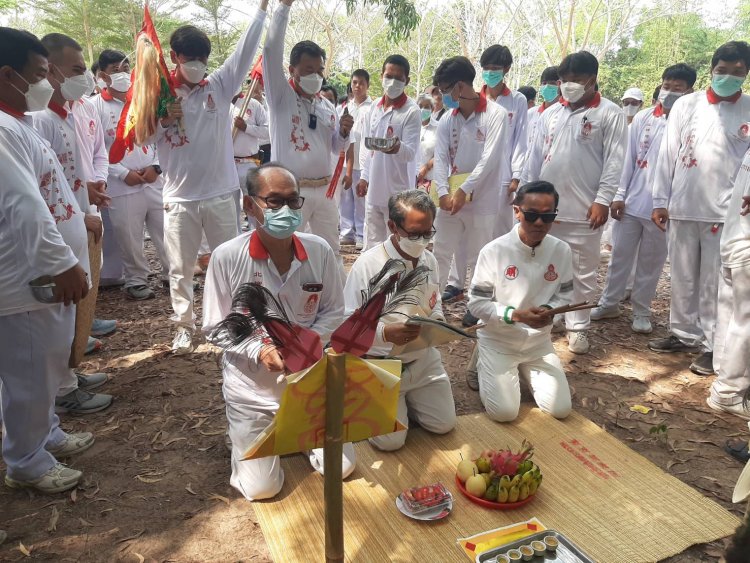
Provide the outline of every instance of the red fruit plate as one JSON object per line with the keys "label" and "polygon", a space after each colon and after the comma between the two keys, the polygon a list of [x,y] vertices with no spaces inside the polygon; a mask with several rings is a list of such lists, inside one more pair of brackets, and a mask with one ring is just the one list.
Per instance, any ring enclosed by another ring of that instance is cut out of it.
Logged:
{"label": "red fruit plate", "polygon": [[510,510],[524,506],[534,499],[535,495],[528,496],[525,500],[512,503],[502,503],[491,501],[481,498],[476,497],[468,493],[464,485],[456,475],[455,477],[455,481],[460,492],[472,502],[486,508],[498,510]]}

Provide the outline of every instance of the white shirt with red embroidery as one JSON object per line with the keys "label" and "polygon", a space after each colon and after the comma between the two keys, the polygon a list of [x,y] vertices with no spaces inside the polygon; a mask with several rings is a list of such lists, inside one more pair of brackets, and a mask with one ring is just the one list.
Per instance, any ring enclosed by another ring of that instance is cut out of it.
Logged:
{"label": "white shirt with red embroidery", "polygon": [[548,234],[537,247],[532,248],[521,242],[517,223],[510,232],[490,242],[480,251],[470,287],[468,310],[484,322],[486,327],[478,331],[479,340],[499,349],[511,351],[515,354],[522,354],[536,347],[550,347],[551,324],[541,329],[533,329],[526,325],[516,322],[509,324],[505,319],[511,319],[512,311],[544,306],[552,308],[570,304],[573,294],[573,270],[572,253],[568,244]]}
{"label": "white shirt with red embroidery", "polygon": [[[512,179],[520,179],[527,153],[527,142],[528,104],[525,96],[517,91],[511,91],[505,84],[503,89],[498,97],[492,100],[506,110],[508,118],[510,151],[507,151],[506,156],[509,160],[506,169],[506,174],[502,181],[504,186],[508,185]],[[487,94],[487,85],[482,88],[482,94]]]}
{"label": "white shirt with red embroidery", "polygon": [[266,14],[259,9],[232,53],[221,66],[192,89],[183,84],[176,86],[176,95],[182,98],[183,118],[165,128],[158,126],[156,137],[157,151],[164,178],[163,198],[165,202],[179,202],[198,201],[230,194],[240,189],[239,182],[233,156],[230,115],[234,96],[240,91],[254,61]]}
{"label": "white shirt with red embroidery", "polygon": [[[139,184],[130,186],[125,183],[125,178],[131,170],[136,171],[142,170],[149,166],[159,165],[156,148],[152,143],[141,146],[135,146],[133,150],[127,153],[119,163],[109,165],[108,187],[107,192],[112,198],[137,193],[149,186],[162,190],[164,182],[161,174],[153,184]],[[113,97],[105,88],[102,93],[91,98],[91,102],[97,110],[104,132],[105,145],[108,153],[114,141],[124,103]]]}
{"label": "white shirt with red embroidery", "polygon": [[527,123],[526,127],[527,135],[527,157],[531,148],[536,132],[538,123],[541,119],[543,113],[550,107],[551,107],[558,102],[546,107],[542,103],[527,110]]}
{"label": "white shirt with red embroidery", "polygon": [[[256,100],[251,98],[246,109],[243,118],[246,125],[245,131],[238,130],[233,143],[233,152],[235,157],[249,157],[257,154],[261,143],[268,138],[268,120],[266,111],[262,104]],[[244,99],[238,99],[235,103],[232,112],[232,118],[239,116],[245,101]]]}
{"label": "white shirt with red embroidery", "polygon": [[0,110],[0,223],[0,260],[3,266],[0,270],[0,316],[50,307],[34,298],[28,285],[30,281],[44,275],[55,276],[68,270],[78,263],[88,272],[88,241],[82,213],[66,180],[61,166],[49,145],[33,128],[31,119],[3,106]]}
{"label": "white shirt with red embroidery", "polygon": [[745,153],[750,147],[750,95],[738,93],[731,101],[721,101],[711,89],[682,96],[674,105],[671,111],[663,139],[653,187],[653,203],[655,208],[667,208],[672,219],[723,223],[725,218],[734,180]]}
{"label": "white shirt with red embroidery", "polygon": [[472,195],[472,200],[466,202],[465,209],[478,215],[493,215],[498,212],[499,202],[498,193],[509,161],[507,157],[509,130],[507,111],[497,104],[489,103],[482,95],[475,110],[468,118],[464,118],[458,109],[447,111],[439,121],[434,156],[433,176],[439,196],[449,194],[448,179],[451,175],[470,173],[461,190]]}
{"label": "white shirt with red embroidery", "polygon": [[653,206],[652,190],[654,171],[658,161],[662,137],[667,125],[667,119],[660,104],[641,111],[636,115],[628,129],[628,142],[620,186],[613,201],[625,201],[625,214],[648,220],[652,217]]}
{"label": "white shirt with red embroidery", "polygon": [[337,107],[337,114],[340,120],[345,108],[354,119],[354,123],[349,139],[353,146],[353,170],[361,170],[361,154],[366,150],[364,146],[364,137],[363,132],[369,118],[369,111],[373,104],[372,100],[368,95],[359,105],[354,99],[349,101],[343,106]]}
{"label": "white shirt with red embroidery", "polygon": [[[733,268],[748,267],[750,263],[750,214],[741,215],[743,201],[743,197],[750,197],[750,149],[745,155],[735,180],[721,237],[720,250],[722,265],[726,268]],[[738,307],[739,303],[734,305]]]}
{"label": "white shirt with red embroidery", "polygon": [[587,214],[593,202],[609,206],[619,187],[625,155],[627,139],[627,122],[623,112],[617,105],[597,94],[588,104],[573,111],[565,101],[553,105],[542,114],[521,180],[521,184],[531,181],[544,180],[551,182],[560,195],[558,220],[573,223],[588,223]]}
{"label": "white shirt with red embroidery", "polygon": [[63,168],[67,181],[71,187],[81,209],[88,211],[95,211],[89,204],[87,182],[107,181],[109,168],[108,155],[104,139],[103,128],[96,109],[89,99],[84,99],[67,103],[64,107],[50,101],[48,109],[32,114],[34,126],[44,139],[49,141]]}
{"label": "white shirt with red embroidery", "polygon": [[344,302],[341,281],[336,257],[328,244],[321,237],[306,233],[297,233],[293,236],[294,256],[290,270],[282,276],[278,271],[257,233],[253,231],[241,235],[221,245],[213,252],[207,273],[203,297],[203,333],[216,344],[226,348],[224,374],[240,378],[260,400],[270,403],[278,402],[285,385],[285,379],[267,371],[258,360],[258,353],[263,345],[261,341],[246,342],[239,346],[227,347],[227,343],[213,337],[214,329],[232,310],[232,299],[241,285],[250,282],[257,283],[268,289],[280,302],[291,322],[312,329],[320,335],[323,343],[327,342],[332,332],[343,322]]}
{"label": "white shirt with red embroidery", "polygon": [[[340,151],[348,149],[349,139],[340,135],[336,110],[328,100],[317,95],[310,99],[300,95],[291,83],[285,78],[284,43],[290,7],[280,3],[274,13],[265,41],[263,55],[263,72],[265,93],[269,111],[269,127],[271,134],[271,151],[274,160],[283,163],[300,179],[319,179],[330,176],[332,155],[337,159]],[[310,128],[312,118],[316,128]]]}
{"label": "white shirt with red embroidery", "polygon": [[[349,316],[362,305],[362,291],[368,288],[369,280],[379,273],[389,259],[401,260],[405,265],[408,272],[414,269],[412,262],[403,258],[396,249],[389,236],[385,242],[379,244],[360,255],[352,266],[346,281],[344,290],[345,308],[345,316]],[[425,250],[418,259],[417,266],[426,266],[429,270],[426,282],[416,287],[412,294],[419,302],[419,316],[445,321],[439,288],[438,268],[436,259],[430,251]],[[393,348],[393,343],[385,341],[383,331],[386,323],[404,322],[406,314],[413,315],[415,311],[402,308],[397,312],[386,315],[379,321],[374,342],[368,354],[381,357],[390,356]],[[426,349],[396,356],[404,362],[413,361],[425,355]]]}
{"label": "white shirt with red embroidery", "polygon": [[385,207],[391,195],[414,188],[416,177],[416,162],[419,151],[421,128],[421,118],[419,106],[403,93],[387,110],[384,105],[384,97],[371,107],[362,132],[362,137],[390,138],[399,137],[401,144],[397,154],[385,154],[379,151],[363,150],[361,158],[362,162],[362,179],[368,182],[367,202],[371,205]]}

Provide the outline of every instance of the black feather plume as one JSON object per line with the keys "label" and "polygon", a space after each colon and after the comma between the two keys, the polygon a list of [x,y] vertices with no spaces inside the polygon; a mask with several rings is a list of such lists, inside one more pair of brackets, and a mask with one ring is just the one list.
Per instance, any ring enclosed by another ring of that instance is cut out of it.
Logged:
{"label": "black feather plume", "polygon": [[382,311],[381,316],[392,312],[403,305],[418,305],[421,297],[414,291],[427,281],[428,275],[431,270],[426,265],[419,266],[407,272],[405,263],[398,259],[389,259],[384,265],[380,272],[370,279],[366,290],[362,290],[362,310],[374,296],[386,292],[386,302]]}
{"label": "black feather plume", "polygon": [[[270,291],[261,285],[253,283],[244,283],[239,288],[232,299],[232,312],[215,328],[215,335],[223,332],[232,345],[236,345],[248,339],[255,340],[266,336],[261,330],[266,322],[273,320],[289,326],[292,324],[282,306]],[[284,343],[278,342],[270,333],[276,347],[280,347]]]}

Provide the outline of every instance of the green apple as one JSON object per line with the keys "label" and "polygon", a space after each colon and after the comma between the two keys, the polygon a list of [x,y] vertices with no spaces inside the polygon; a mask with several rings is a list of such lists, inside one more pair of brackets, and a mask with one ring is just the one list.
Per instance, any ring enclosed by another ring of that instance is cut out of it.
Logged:
{"label": "green apple", "polygon": [[475,497],[482,498],[486,491],[487,486],[484,478],[480,475],[473,475],[466,480],[466,489],[468,493]]}
{"label": "green apple", "polygon": [[[461,481],[461,482],[466,483],[468,478],[474,475],[480,474],[476,465],[473,461],[467,460],[462,460],[457,467],[457,475]],[[485,480],[482,478],[483,482]]]}

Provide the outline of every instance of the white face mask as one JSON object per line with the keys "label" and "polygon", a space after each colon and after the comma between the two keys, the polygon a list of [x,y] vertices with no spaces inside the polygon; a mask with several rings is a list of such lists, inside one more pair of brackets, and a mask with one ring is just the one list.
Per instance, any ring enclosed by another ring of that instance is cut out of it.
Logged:
{"label": "white face mask", "polygon": [[585,86],[575,82],[565,82],[560,85],[560,90],[563,98],[570,103],[577,103],[584,95],[586,90]]}
{"label": "white face mask", "polygon": [[300,76],[298,82],[299,86],[305,93],[309,95],[313,95],[317,94],[320,90],[322,86],[323,82],[323,77],[316,73],[312,73],[304,76]]}
{"label": "white face mask", "polygon": [[128,91],[130,87],[131,83],[131,78],[129,73],[123,72],[118,72],[110,75],[111,83],[111,88],[118,92],[124,93]]}
{"label": "white face mask", "polygon": [[382,84],[384,92],[388,98],[395,99],[402,95],[404,91],[406,84],[405,82],[392,78],[383,78]]}
{"label": "white face mask", "polygon": [[104,90],[107,86],[107,84],[103,79],[99,78],[96,79],[96,84],[100,90]]}
{"label": "white face mask", "polygon": [[662,88],[658,96],[658,100],[664,109],[670,110],[678,99],[685,94],[682,92],[673,92]]}
{"label": "white face mask", "polygon": [[402,236],[398,241],[398,244],[401,250],[408,255],[414,258],[419,258],[430,243],[430,239],[421,238],[415,241]]}
{"label": "white face mask", "polygon": [[46,109],[55,90],[46,78],[36,83],[32,84],[25,80],[20,74],[16,73],[28,86],[28,90],[24,93],[11,84],[15,89],[25,97],[26,104],[28,112],[42,111]]}
{"label": "white face mask", "polygon": [[198,60],[193,60],[180,65],[180,72],[187,82],[194,84],[199,83],[204,77],[206,73],[207,65]]}
{"label": "white face mask", "polygon": [[66,100],[71,101],[79,100],[80,99],[90,92],[87,78],[85,74],[65,78],[61,83],[60,90],[62,95]]}
{"label": "white face mask", "polygon": [[634,117],[638,112],[640,108],[639,106],[627,105],[628,106],[623,106],[623,110],[626,116],[630,117]]}

